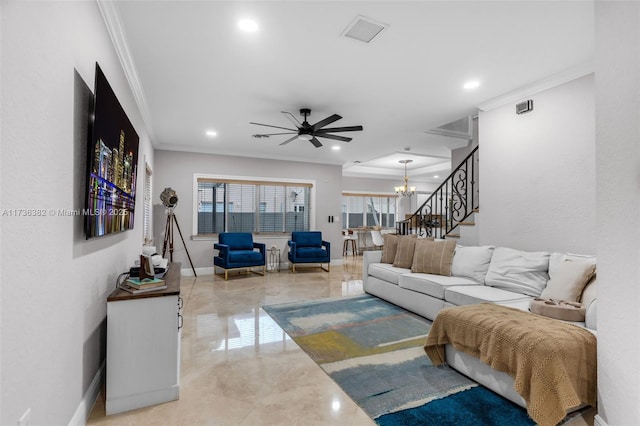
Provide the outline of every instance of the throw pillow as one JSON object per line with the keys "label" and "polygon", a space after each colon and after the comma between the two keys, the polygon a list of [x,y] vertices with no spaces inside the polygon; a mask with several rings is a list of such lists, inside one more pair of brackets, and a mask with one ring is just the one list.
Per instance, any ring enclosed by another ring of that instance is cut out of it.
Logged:
{"label": "throw pillow", "polygon": [[383,237],[384,241],[382,253],[381,262],[382,263],[392,264],[394,260],[397,249],[398,241],[398,236],[393,234],[385,234]]}
{"label": "throw pillow", "polygon": [[567,260],[563,262],[550,278],[545,288],[542,292],[540,296],[542,298],[567,301],[578,301],[584,288],[595,272],[595,265],[591,263]]}
{"label": "throw pillow", "polygon": [[495,246],[468,246],[464,247],[458,244],[456,247],[452,263],[451,272],[453,276],[459,276],[471,278],[484,285],[486,275],[488,270]]}
{"label": "throw pillow", "polygon": [[497,247],[494,251],[487,274],[485,278],[485,285],[519,293],[538,297],[544,288],[549,278],[548,271],[550,254],[546,252],[532,252],[522,251],[504,247]]}
{"label": "throw pillow", "polygon": [[399,238],[399,240],[395,257],[393,264],[393,266],[401,268],[411,268],[417,238]]}
{"label": "throw pillow", "polygon": [[437,241],[422,239],[416,242],[411,270],[412,272],[433,274],[447,276],[451,276],[451,267],[456,245],[456,240],[441,240]]}
{"label": "throw pillow", "polygon": [[563,264],[566,260],[583,262],[587,263],[596,264],[596,257],[592,255],[576,254],[572,253],[558,252],[554,252],[550,254],[549,263],[549,267],[548,269],[549,279],[553,279],[556,272]]}
{"label": "throw pillow", "polygon": [[384,242],[381,263],[393,264],[395,259],[399,240],[402,238],[416,238],[416,235],[402,236],[397,235],[393,234],[383,234]]}

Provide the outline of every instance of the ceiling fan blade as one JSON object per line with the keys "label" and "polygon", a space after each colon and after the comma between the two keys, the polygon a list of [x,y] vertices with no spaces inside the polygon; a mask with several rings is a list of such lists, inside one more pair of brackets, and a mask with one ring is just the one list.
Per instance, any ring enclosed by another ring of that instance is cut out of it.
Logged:
{"label": "ceiling fan blade", "polygon": [[302,123],[291,113],[286,111],[281,111],[285,116],[288,119],[297,127],[302,127]]}
{"label": "ceiling fan blade", "polygon": [[313,133],[319,134],[322,133],[329,133],[355,131],[362,131],[364,127],[360,126],[346,126],[348,127],[344,127],[326,128],[317,130]]}
{"label": "ceiling fan blade", "polygon": [[318,122],[311,126],[311,129],[315,131],[342,118],[340,115],[334,114],[333,115],[322,120]]}
{"label": "ceiling fan blade", "polygon": [[284,145],[289,143],[298,138],[298,137],[297,133],[296,135],[279,144],[280,145]]}
{"label": "ceiling fan blade", "polygon": [[315,137],[314,137],[309,141],[317,148],[323,146],[321,142]]}
{"label": "ceiling fan blade", "polygon": [[270,125],[253,122],[248,123],[251,124],[263,126],[275,128],[287,130],[295,132],[298,130],[296,129],[285,128],[283,127]]}
{"label": "ceiling fan blade", "polygon": [[315,136],[318,137],[330,139],[337,140],[345,142],[349,142],[353,139],[351,138],[342,136],[326,134],[322,134],[316,133]]}
{"label": "ceiling fan blade", "polygon": [[296,134],[297,136],[298,132],[283,132],[285,133],[280,133],[262,134],[258,134],[261,136],[270,136],[279,135]]}

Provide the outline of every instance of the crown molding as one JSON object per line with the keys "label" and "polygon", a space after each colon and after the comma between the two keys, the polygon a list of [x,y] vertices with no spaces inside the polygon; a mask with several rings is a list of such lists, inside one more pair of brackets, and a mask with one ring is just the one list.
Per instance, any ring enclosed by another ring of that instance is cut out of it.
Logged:
{"label": "crown molding", "polygon": [[589,74],[594,73],[594,68],[591,60],[580,65],[551,76],[515,90],[488,100],[478,105],[478,109],[482,111],[488,111],[507,104],[512,103],[541,92],[582,77]]}
{"label": "crown molding", "polygon": [[98,6],[118,57],[140,113],[152,146],[155,139],[152,131],[151,122],[148,106],[140,80],[129,48],[126,39],[126,34],[114,1],[106,0],[97,0]]}

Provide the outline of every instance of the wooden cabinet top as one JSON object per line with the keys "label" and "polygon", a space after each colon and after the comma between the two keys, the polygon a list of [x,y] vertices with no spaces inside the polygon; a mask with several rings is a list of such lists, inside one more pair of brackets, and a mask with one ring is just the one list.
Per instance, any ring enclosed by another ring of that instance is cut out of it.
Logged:
{"label": "wooden cabinet top", "polygon": [[119,288],[113,291],[107,298],[107,302],[112,302],[126,300],[159,297],[174,295],[180,295],[180,280],[181,262],[173,262],[169,263],[167,272],[163,278],[167,286],[167,288],[155,291],[151,291],[138,294],[133,294]]}

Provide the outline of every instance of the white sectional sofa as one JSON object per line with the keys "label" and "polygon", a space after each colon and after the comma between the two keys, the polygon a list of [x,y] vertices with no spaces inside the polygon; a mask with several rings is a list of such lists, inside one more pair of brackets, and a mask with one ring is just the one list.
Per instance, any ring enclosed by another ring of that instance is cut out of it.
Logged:
{"label": "white sectional sofa", "polygon": [[[495,246],[469,247],[457,246],[453,257],[450,276],[411,272],[411,269],[396,267],[388,263],[381,263],[382,253],[378,251],[364,251],[363,264],[363,285],[365,292],[376,296],[431,320],[435,319],[439,311],[447,307],[487,302],[528,310],[531,299],[542,295],[552,277],[554,286],[545,292],[552,295],[562,277],[561,267],[565,259],[595,264],[595,257],[565,253],[528,252]],[[450,366],[506,398],[526,408],[525,400],[513,389],[513,379],[506,374],[493,369],[476,358],[456,350],[450,345],[446,345],[446,359]],[[585,322],[575,323],[596,333],[596,299],[595,278],[583,289],[578,289],[579,299],[587,309]]]}

